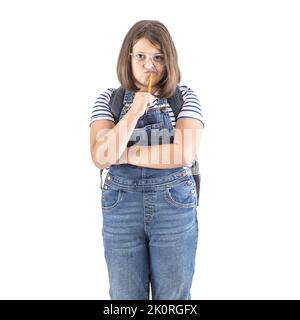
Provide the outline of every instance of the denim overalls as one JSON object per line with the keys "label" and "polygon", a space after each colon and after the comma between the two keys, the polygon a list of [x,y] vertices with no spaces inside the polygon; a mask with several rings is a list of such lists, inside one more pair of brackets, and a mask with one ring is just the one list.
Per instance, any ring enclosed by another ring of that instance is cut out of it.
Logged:
{"label": "denim overalls", "polygon": [[[140,167],[128,164],[111,165],[105,179],[102,194],[103,227],[102,231],[106,262],[108,268],[110,287],[110,296],[112,300],[149,300],[149,284],[151,284],[151,296],[153,300],[191,300],[190,290],[193,278],[198,235],[198,229],[195,182],[190,167],[182,167],[166,169],[159,169]],[[159,99],[158,108],[150,108],[138,121],[132,137],[137,144],[146,145],[150,143],[150,137],[152,133],[152,144],[170,143],[169,134],[174,135],[173,128],[166,105],[166,99]],[[120,116],[120,120],[127,111],[133,97],[132,92],[126,91],[124,98],[124,106]],[[162,137],[157,134],[162,127],[166,130]],[[135,142],[129,141],[127,146],[131,146]]]}

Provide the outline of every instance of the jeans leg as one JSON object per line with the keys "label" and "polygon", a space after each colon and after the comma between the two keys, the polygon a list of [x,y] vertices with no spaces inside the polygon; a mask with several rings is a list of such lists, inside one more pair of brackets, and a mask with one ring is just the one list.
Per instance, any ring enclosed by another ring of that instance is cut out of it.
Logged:
{"label": "jeans leg", "polygon": [[142,202],[142,192],[123,192],[122,201],[117,205],[111,209],[107,210],[102,208],[103,212],[103,227],[102,231],[105,254],[109,277],[110,291],[110,296],[112,300],[149,300],[149,264],[147,240],[145,235]]}
{"label": "jeans leg", "polygon": [[161,211],[161,214],[157,214],[156,219],[153,219],[153,225],[151,226],[149,251],[150,255],[150,265],[152,297],[153,300],[191,300],[190,291],[193,279],[198,236],[198,224],[195,208],[183,209],[178,208],[171,212],[167,210]]}
{"label": "jeans leg", "polygon": [[118,249],[105,247],[105,256],[109,275],[110,291],[109,289],[111,300],[149,300],[149,278],[148,255],[146,244],[135,247],[123,248]]}

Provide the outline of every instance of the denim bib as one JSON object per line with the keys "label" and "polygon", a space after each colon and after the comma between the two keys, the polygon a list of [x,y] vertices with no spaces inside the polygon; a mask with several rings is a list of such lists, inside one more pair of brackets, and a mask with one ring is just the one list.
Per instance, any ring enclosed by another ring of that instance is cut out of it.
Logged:
{"label": "denim bib", "polygon": [[[158,98],[157,107],[148,108],[147,110],[138,120],[131,136],[127,144],[127,148],[133,145],[139,145],[143,146],[167,144],[174,144],[174,136],[175,130],[172,124],[168,109],[169,104],[167,99],[163,98]],[[163,176],[181,172],[182,170],[190,175],[193,175],[197,192],[197,206],[199,199],[199,194],[200,178],[198,164],[196,161],[197,167],[195,165],[196,173],[192,172],[194,167],[190,168],[189,166],[183,168],[179,167],[164,169],[163,170],[159,169],[135,166],[130,164],[112,165],[109,167],[108,176],[111,175],[117,177],[133,178],[138,182],[150,177],[153,178],[155,177],[160,178]],[[130,91],[126,90],[124,96],[122,109],[120,114],[119,121],[128,112],[133,101],[134,93]],[[100,170],[100,176],[101,178],[100,187],[102,190],[102,170]]]}
{"label": "denim bib", "polygon": [[[127,147],[134,145],[148,145],[173,144],[174,140],[174,129],[169,114],[168,109],[169,103],[168,105],[167,99],[163,98],[158,100],[158,107],[154,107],[150,108],[139,118],[137,122],[134,130],[128,142]],[[125,91],[123,103],[123,107],[120,116],[120,120],[126,114],[130,107],[133,101],[134,93],[130,91]]]}

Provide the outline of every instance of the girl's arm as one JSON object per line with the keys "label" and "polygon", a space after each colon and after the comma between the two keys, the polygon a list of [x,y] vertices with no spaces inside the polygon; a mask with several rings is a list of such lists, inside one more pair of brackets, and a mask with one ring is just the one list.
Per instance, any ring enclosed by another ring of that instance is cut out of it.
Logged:
{"label": "girl's arm", "polygon": [[160,169],[181,167],[191,163],[195,158],[199,148],[202,135],[203,124],[199,120],[191,118],[182,118],[177,121],[174,137],[174,144],[168,144],[145,146],[133,145],[125,150],[118,161],[118,164],[127,163],[143,167],[158,168],[162,168]]}

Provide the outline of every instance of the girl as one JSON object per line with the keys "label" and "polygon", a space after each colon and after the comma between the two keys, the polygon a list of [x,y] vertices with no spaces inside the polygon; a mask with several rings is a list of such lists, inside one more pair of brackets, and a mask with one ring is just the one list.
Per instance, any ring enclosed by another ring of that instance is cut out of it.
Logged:
{"label": "girl", "polygon": [[[197,198],[195,184],[191,170],[191,165],[199,148],[201,133],[204,126],[201,108],[197,95],[189,88],[180,84],[180,74],[176,49],[167,28],[160,21],[143,20],[136,23],[128,32],[123,42],[119,55],[117,66],[117,75],[122,87],[117,90],[109,88],[98,96],[93,109],[90,126],[90,145],[93,162],[100,169],[109,168],[102,190],[101,202],[103,217],[102,233],[109,278],[111,300],[149,300],[150,284],[152,300],[191,300],[190,290],[193,278],[198,235]],[[174,111],[179,106],[180,110],[178,114]]]}

